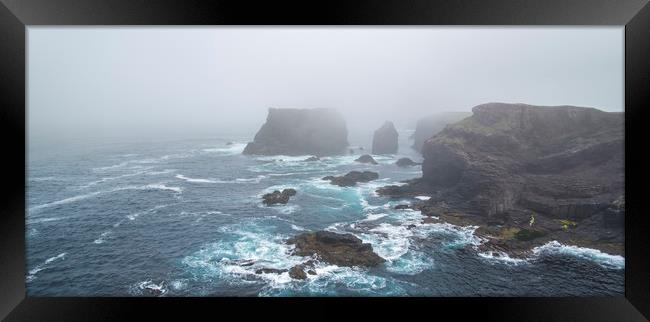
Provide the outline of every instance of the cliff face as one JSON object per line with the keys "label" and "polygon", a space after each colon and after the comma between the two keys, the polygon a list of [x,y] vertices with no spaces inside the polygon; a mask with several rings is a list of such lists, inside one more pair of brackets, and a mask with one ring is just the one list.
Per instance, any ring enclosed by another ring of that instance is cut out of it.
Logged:
{"label": "cliff face", "polygon": [[414,143],[412,147],[420,152],[425,141],[441,131],[448,125],[459,121],[472,115],[468,112],[444,112],[431,115],[422,119],[418,120],[415,131],[412,136]]}
{"label": "cliff face", "polygon": [[386,121],[382,126],[374,132],[373,140],[372,145],[372,154],[393,154],[397,153],[398,149],[398,133],[394,126],[392,122]]}
{"label": "cliff face", "polygon": [[249,143],[244,150],[243,154],[276,155],[330,155],[344,153],[348,145],[346,124],[342,116],[335,109],[284,109],[270,108],[266,121],[255,136],[254,141]]}
{"label": "cliff face", "polygon": [[583,219],[596,213],[608,213],[614,203],[624,197],[624,113],[610,113],[591,108],[567,106],[546,107],[516,104],[490,103],[474,107],[472,116],[449,126],[423,144],[423,176],[421,180],[435,190],[444,191],[448,200],[453,200],[466,212],[490,216],[513,209],[529,210],[556,218]]}

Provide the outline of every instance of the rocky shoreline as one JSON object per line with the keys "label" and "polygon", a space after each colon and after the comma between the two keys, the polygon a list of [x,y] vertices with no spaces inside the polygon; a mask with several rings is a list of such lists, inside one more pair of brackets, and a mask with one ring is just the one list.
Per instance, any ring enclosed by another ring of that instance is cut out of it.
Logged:
{"label": "rocky shoreline", "polygon": [[431,196],[427,201],[417,201],[409,206],[401,206],[421,211],[424,222],[444,222],[461,226],[478,226],[474,234],[483,240],[478,250],[484,252],[504,253],[511,257],[521,258],[529,256],[533,248],[554,241],[569,245],[596,249],[609,254],[624,256],[624,235],[623,226],[625,210],[624,188],[623,114],[603,112],[595,109],[567,106],[545,107],[516,104],[491,103],[474,107],[472,116],[452,125],[424,142],[422,149],[424,160],[422,164],[423,177],[407,181],[401,186],[386,186],[377,190],[377,194],[391,198],[414,198],[418,196]]}

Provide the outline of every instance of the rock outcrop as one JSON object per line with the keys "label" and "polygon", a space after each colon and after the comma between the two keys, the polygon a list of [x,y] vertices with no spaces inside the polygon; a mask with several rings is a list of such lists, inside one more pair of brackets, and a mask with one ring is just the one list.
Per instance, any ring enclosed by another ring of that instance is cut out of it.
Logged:
{"label": "rock outcrop", "polygon": [[256,135],[253,142],[248,143],[243,152],[245,154],[270,155],[303,155],[308,154],[320,156],[340,154],[345,153],[348,145],[346,124],[342,116],[335,109],[286,109],[270,108],[266,121]]}
{"label": "rock outcrop", "polygon": [[[364,243],[358,238],[350,234],[342,234],[326,231],[315,231],[301,234],[289,239],[286,243],[295,245],[294,254],[300,256],[311,256],[315,255],[322,260],[331,264],[342,266],[377,266],[386,260],[374,253],[372,246],[368,243]],[[299,279],[306,278],[304,274],[304,267],[294,267],[294,277]]]}
{"label": "rock outcrop", "polygon": [[371,155],[365,154],[354,160],[356,162],[370,164],[376,165],[378,164]]}
{"label": "rock outcrop", "polygon": [[336,185],[343,187],[355,186],[359,182],[367,182],[378,179],[378,173],[370,171],[362,171],[364,172],[356,171],[352,171],[342,176],[327,176],[321,179],[325,180],[329,180],[331,184]]}
{"label": "rock outcrop", "polygon": [[276,190],[271,193],[266,193],[268,194],[263,195],[263,203],[268,206],[275,204],[287,204],[290,198],[297,193],[295,189],[288,188],[281,191]]}
{"label": "rock outcrop", "polygon": [[409,167],[413,166],[420,165],[420,163],[415,162],[409,158],[408,158],[404,157],[406,158],[401,158],[397,160],[395,164],[400,167]]}
{"label": "rock outcrop", "polygon": [[432,186],[443,188],[452,188],[467,204],[467,208],[488,216],[518,207],[553,216],[571,219],[582,219],[606,208],[624,192],[623,114],[603,112],[595,109],[568,106],[542,107],[519,104],[490,103],[473,108],[473,116],[448,127],[437,135],[426,141],[423,147],[422,179]]}
{"label": "rock outcrop", "polygon": [[499,238],[500,247],[526,247],[550,240],[570,241],[589,247],[607,247],[617,253],[622,251],[623,233],[621,229],[624,216],[624,114],[605,112],[596,109],[568,106],[543,107],[520,104],[489,103],[474,107],[472,116],[447,127],[424,143],[422,150],[424,159],[422,166],[423,176],[402,186],[389,186],[378,190],[379,194],[401,197],[427,193],[431,199],[416,206],[424,214],[462,223],[482,226],[490,236],[500,236],[506,228],[510,239]]}
{"label": "rock outcrop", "polygon": [[373,140],[372,145],[372,154],[393,154],[397,153],[398,149],[398,133],[394,126],[392,122],[386,121],[381,127],[374,132]]}
{"label": "rock outcrop", "polygon": [[421,151],[423,145],[426,140],[432,137],[444,129],[447,125],[455,123],[467,117],[471,116],[471,112],[441,112],[428,116],[417,121],[416,128],[412,136],[414,143],[412,147],[418,151]]}

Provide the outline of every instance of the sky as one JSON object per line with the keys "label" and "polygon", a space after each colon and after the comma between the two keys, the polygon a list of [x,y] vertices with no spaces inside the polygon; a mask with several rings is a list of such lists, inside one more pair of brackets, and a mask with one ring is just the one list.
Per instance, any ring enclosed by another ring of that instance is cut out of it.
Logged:
{"label": "sky", "polygon": [[394,121],[398,128],[413,129],[418,118],[441,111],[470,111],[473,106],[489,102],[526,103],[536,105],[571,105],[593,107],[607,111],[624,111],[624,27],[303,27],[49,27],[28,27],[27,68],[27,124],[29,140],[92,137],[116,139],[167,137],[208,137],[231,133],[253,136],[264,121],[269,107],[336,108],[343,114],[352,135],[375,131],[386,120]]}

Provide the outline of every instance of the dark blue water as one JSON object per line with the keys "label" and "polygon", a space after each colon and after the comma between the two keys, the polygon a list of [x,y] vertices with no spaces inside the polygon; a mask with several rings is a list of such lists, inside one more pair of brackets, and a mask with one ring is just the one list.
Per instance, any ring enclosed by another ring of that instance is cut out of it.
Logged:
{"label": "dark blue water", "polygon": [[[27,288],[29,296],[276,296],[321,295],[526,296],[624,295],[624,259],[596,251],[551,243],[539,248],[529,260],[493,258],[473,249],[481,241],[472,235],[475,227],[461,227],[445,224],[421,224],[420,212],[392,210],[393,205],[415,200],[389,201],[374,194],[377,187],[420,176],[420,168],[400,168],[392,164],[402,155],[421,161],[403,139],[400,155],[376,157],[378,166],[363,165],[352,162],[358,155],[325,158],[318,162],[302,162],[307,157],[255,157],[240,155],[248,137],[137,143],[96,144],[63,149],[32,147],[28,156],[27,217]],[[368,243],[388,262],[376,268],[348,268],[320,263],[316,269],[317,274],[304,281],[291,280],[287,273],[255,275],[255,269],[262,267],[286,269],[307,259],[290,255],[291,248],[283,241],[304,231],[324,230],[352,233]],[[353,170],[379,171],[380,179],[357,187],[341,188],[319,179],[326,175],[343,174]],[[261,203],[261,194],[286,187],[295,188],[299,193],[285,206],[264,207]],[[256,260],[253,266],[239,266],[236,260]]]}

